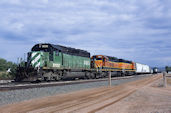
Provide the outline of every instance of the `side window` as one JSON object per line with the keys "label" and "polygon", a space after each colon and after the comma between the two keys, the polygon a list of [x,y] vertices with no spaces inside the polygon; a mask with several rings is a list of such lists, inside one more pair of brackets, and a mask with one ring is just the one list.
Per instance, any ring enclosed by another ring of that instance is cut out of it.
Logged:
{"label": "side window", "polygon": [[49,56],[49,60],[52,61],[53,61],[53,53],[50,53]]}
{"label": "side window", "polygon": [[52,61],[53,61],[53,50],[50,50],[49,55],[49,60]]}
{"label": "side window", "polygon": [[59,51],[56,51],[55,54],[57,56],[59,56]]}

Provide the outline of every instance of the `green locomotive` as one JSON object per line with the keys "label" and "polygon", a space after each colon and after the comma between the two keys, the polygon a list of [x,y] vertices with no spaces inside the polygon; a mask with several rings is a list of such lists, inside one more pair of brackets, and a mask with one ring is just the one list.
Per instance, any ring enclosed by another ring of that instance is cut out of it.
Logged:
{"label": "green locomotive", "polygon": [[15,80],[18,81],[27,81],[46,80],[44,81],[51,80],[58,80],[67,78],[71,78],[80,77],[78,78],[90,77],[92,76],[90,70],[91,72],[90,65],[90,53],[86,51],[78,49],[71,48],[69,47],[65,47],[60,45],[56,45],[45,43],[41,43],[43,44],[36,44],[28,54],[27,61],[24,66],[19,66],[17,70],[17,75]]}

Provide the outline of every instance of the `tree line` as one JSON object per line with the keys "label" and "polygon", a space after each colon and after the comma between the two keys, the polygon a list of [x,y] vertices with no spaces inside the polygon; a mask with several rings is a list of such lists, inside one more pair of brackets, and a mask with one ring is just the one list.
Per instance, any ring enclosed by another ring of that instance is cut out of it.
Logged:
{"label": "tree line", "polygon": [[0,79],[12,79],[15,77],[16,67],[17,69],[17,64],[14,63],[6,60],[2,58],[0,58]]}
{"label": "tree line", "polygon": [[171,66],[169,67],[170,66],[166,66],[165,69],[167,73],[170,72],[171,72]]}

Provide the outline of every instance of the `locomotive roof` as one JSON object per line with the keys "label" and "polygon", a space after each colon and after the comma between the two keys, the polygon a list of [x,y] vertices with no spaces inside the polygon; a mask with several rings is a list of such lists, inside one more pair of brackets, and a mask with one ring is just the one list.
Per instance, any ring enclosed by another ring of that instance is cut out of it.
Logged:
{"label": "locomotive roof", "polygon": [[37,44],[33,46],[32,51],[37,51],[41,49],[43,45],[44,46],[48,46],[47,47],[49,51],[53,51],[57,50],[67,54],[78,56],[86,57],[90,57],[90,53],[84,50],[72,48],[71,47],[67,47],[59,45],[57,45],[46,43],[39,43],[41,44]]}
{"label": "locomotive roof", "polygon": [[109,61],[118,62],[131,63],[133,62],[131,61],[130,61],[123,59],[119,59],[116,57],[103,55],[93,55],[96,56],[103,56],[109,59]]}
{"label": "locomotive roof", "polygon": [[110,60],[108,61],[118,62],[131,63],[133,62],[128,60],[122,59],[118,59],[117,57],[109,56],[101,55],[106,57]]}
{"label": "locomotive roof", "polygon": [[118,60],[118,58],[110,56],[105,56],[108,57],[110,61],[114,61],[117,62]]}
{"label": "locomotive roof", "polygon": [[131,63],[133,62],[128,60],[122,59],[118,59],[117,57],[107,56],[105,57],[108,57],[110,61],[118,62]]}
{"label": "locomotive roof", "polygon": [[119,62],[132,63],[132,61],[130,61],[123,59],[119,59],[118,58]]}

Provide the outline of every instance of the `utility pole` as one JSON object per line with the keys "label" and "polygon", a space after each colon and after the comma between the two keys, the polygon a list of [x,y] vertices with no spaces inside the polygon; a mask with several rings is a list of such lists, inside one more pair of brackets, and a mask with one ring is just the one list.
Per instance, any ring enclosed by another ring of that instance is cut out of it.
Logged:
{"label": "utility pole", "polygon": [[166,87],[167,87],[167,83],[166,72],[163,72],[163,86]]}
{"label": "utility pole", "polygon": [[111,86],[111,71],[109,71],[108,74],[108,86]]}

